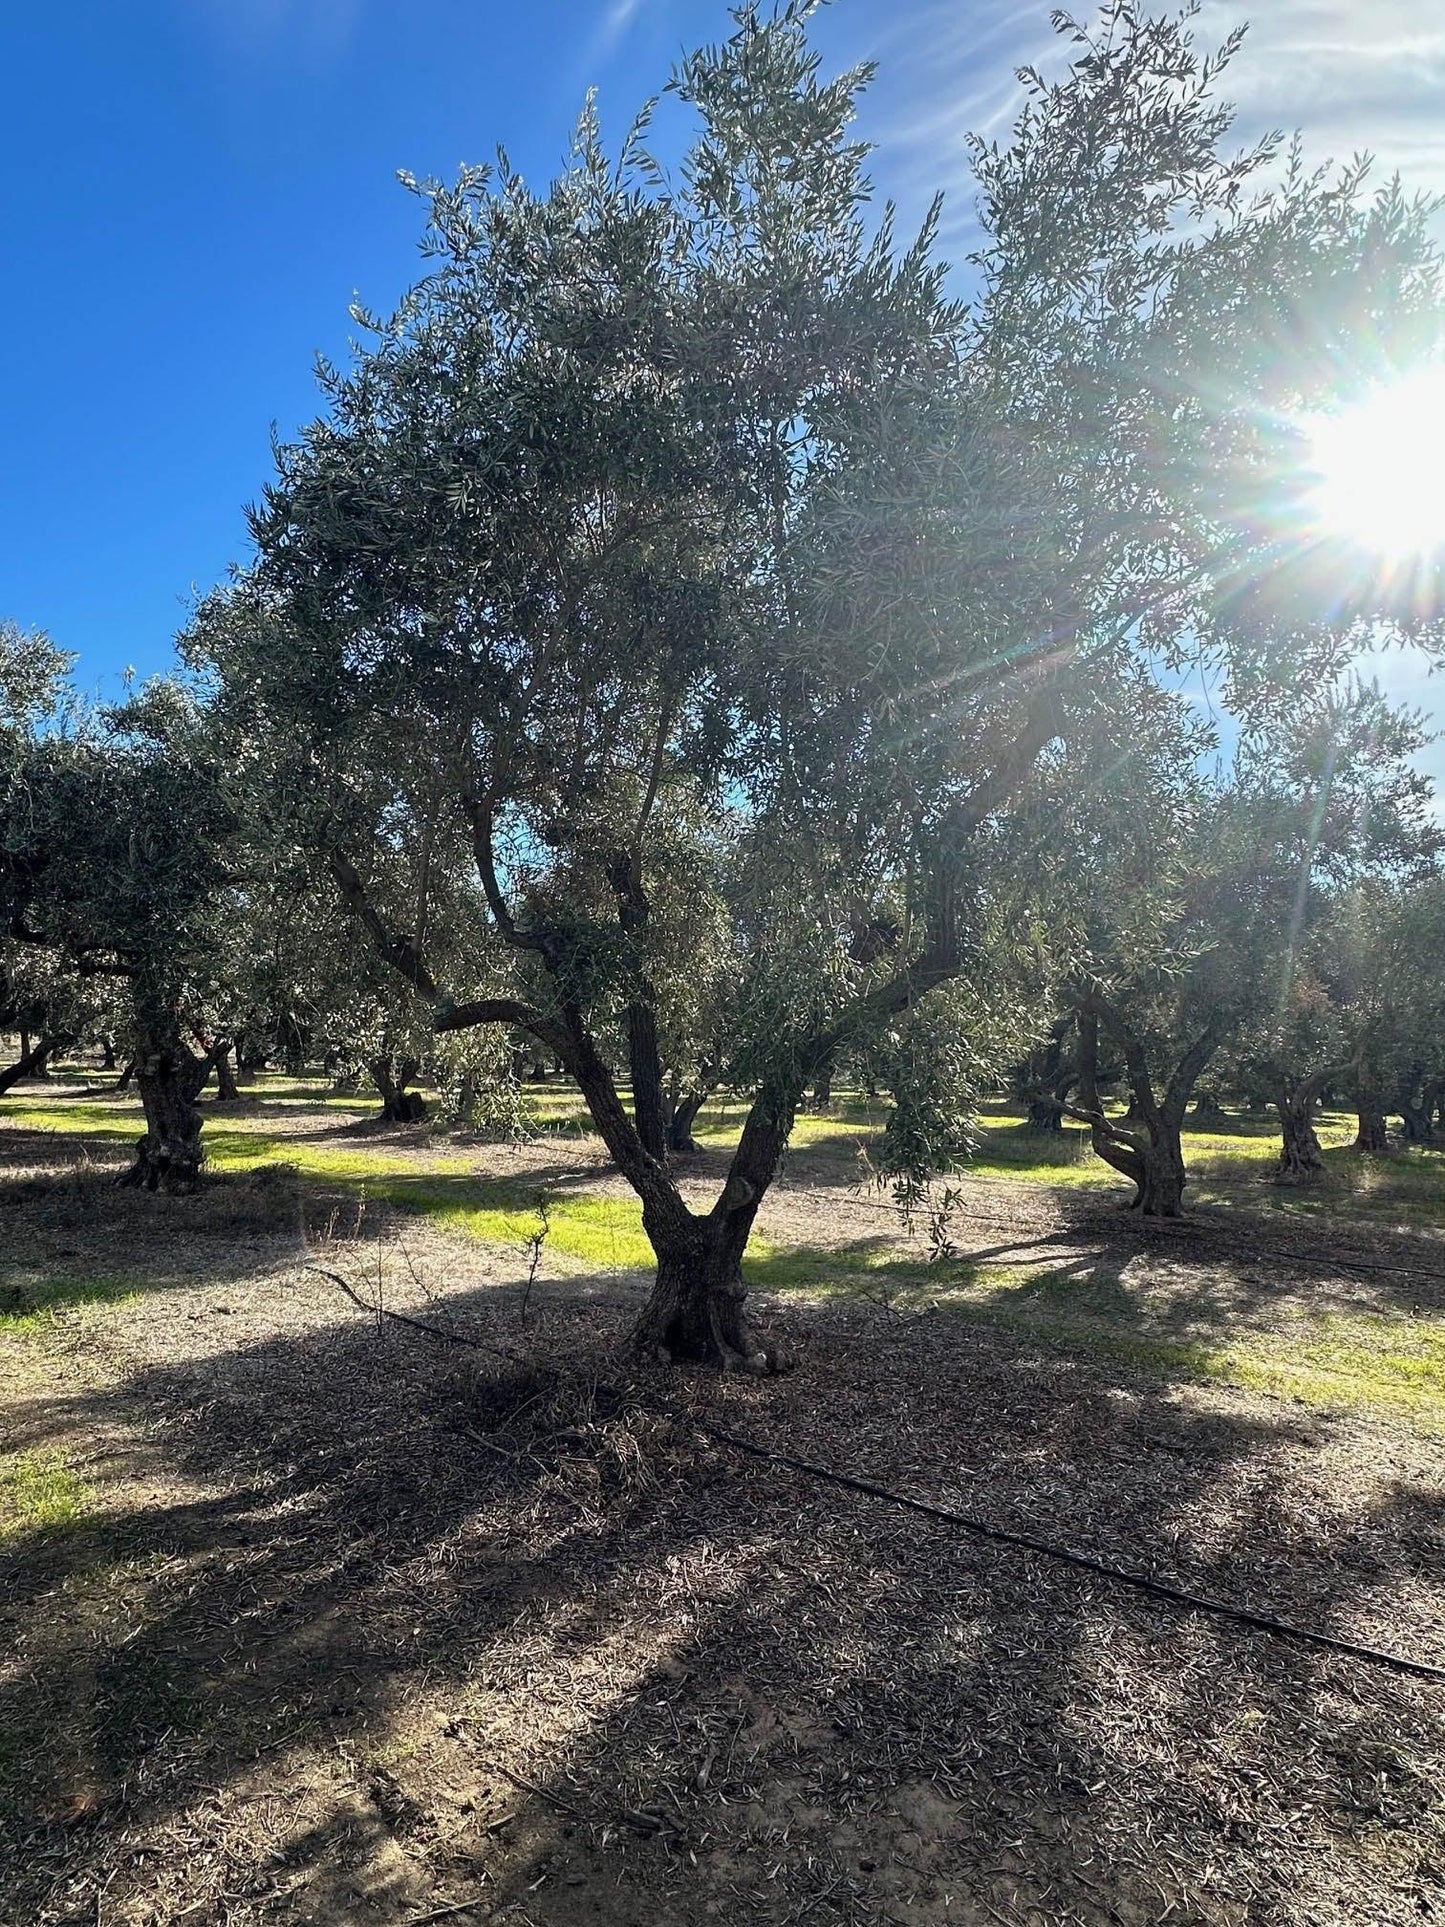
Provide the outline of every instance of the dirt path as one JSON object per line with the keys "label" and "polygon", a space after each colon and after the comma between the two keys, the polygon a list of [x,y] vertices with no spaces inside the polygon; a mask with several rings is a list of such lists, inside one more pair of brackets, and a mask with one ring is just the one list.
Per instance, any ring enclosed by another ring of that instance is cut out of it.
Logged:
{"label": "dirt path", "polygon": [[[775,1386],[636,1372],[615,1351],[641,1290],[636,1276],[552,1265],[520,1330],[521,1255],[375,1208],[327,1260],[386,1301],[528,1352],[525,1368],[458,1354],[360,1318],[303,1259],[298,1188],[274,1173],[226,1179],[198,1201],[137,1200],[31,1142],[0,1185],[5,1276],[66,1277],[74,1301],[34,1328],[0,1335],[0,1451],[61,1451],[94,1494],[81,1523],[0,1543],[0,1921],[7,1927],[399,1925],[467,1900],[455,1919],[547,1923],[1059,1922],[1415,1923],[1445,1909],[1445,1691],[1150,1604],[1044,1560],[1001,1551],[722,1452],[646,1405],[657,1388],[742,1431],[1209,1591],[1445,1663],[1445,1496],[1438,1446],[1412,1431],[1039,1347],[1024,1334],[942,1315],[905,1318],[872,1303],[782,1292],[768,1303],[800,1366]],[[1378,1307],[1426,1285],[1431,1246],[1267,1231],[1296,1252],[1262,1262],[1263,1232],[1232,1218],[1140,1242],[1100,1201],[1003,1183],[971,1190],[967,1245],[976,1264],[1090,1264],[1208,1300],[1211,1319],[1270,1318],[1300,1291]],[[845,1250],[884,1225],[838,1156],[795,1160],[762,1228],[776,1242]],[[85,1301],[87,1284],[138,1258],[148,1289],[126,1302]],[[348,1189],[305,1186],[308,1222],[353,1222]],[[514,1173],[534,1177],[556,1145],[520,1153]],[[605,1191],[610,1181],[583,1157],[571,1182]]]}

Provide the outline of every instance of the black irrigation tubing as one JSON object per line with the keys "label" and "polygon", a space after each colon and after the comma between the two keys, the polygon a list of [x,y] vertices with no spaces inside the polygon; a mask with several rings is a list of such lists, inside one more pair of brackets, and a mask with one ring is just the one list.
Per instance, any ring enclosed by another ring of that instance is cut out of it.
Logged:
{"label": "black irrigation tubing", "polygon": [[[1210,1615],[1406,1675],[1445,1682],[1445,1669],[1395,1652],[1358,1643],[1179,1587],[1064,1546],[992,1524],[982,1519],[794,1455],[728,1431],[667,1400],[643,1395],[641,1401],[664,1415],[697,1430],[724,1447],[854,1493],[879,1500],[960,1529],[986,1541],[1026,1551],[1144,1593],[1185,1610]],[[384,1318],[416,1330],[440,1342],[486,1352],[523,1365],[531,1362],[518,1351],[368,1303],[338,1274],[312,1264],[311,1268],[338,1286],[356,1306],[379,1321]],[[604,1387],[620,1397],[616,1387]]]}

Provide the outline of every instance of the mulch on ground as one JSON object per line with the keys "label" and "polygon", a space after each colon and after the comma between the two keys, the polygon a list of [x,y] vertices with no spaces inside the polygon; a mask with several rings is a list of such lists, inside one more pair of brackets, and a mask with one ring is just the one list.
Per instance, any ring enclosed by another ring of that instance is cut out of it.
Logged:
{"label": "mulch on ground", "polygon": [[[1403,1429],[1046,1352],[978,1323],[832,1300],[772,1301],[765,1316],[799,1363],[782,1382],[727,1381],[630,1363],[618,1348],[642,1289],[636,1277],[548,1267],[520,1324],[525,1253],[479,1245],[269,1172],[219,1181],[196,1201],[136,1198],[32,1139],[0,1189],[0,1236],[11,1275],[89,1274],[135,1261],[152,1288],[125,1304],[77,1306],[0,1345],[2,1449],[64,1449],[96,1495],[81,1526],[0,1544],[0,1920],[7,1927],[262,1927],[422,1921],[880,1923],[1405,1923],[1445,1912],[1445,1689],[1163,1607],[1033,1555],[1010,1553],[727,1452],[655,1401],[1041,1536],[1354,1638],[1445,1664],[1445,1497],[1437,1448]],[[1379,1242],[1270,1230],[1295,1256],[1271,1271],[1250,1228],[1212,1215],[1160,1247],[1159,1265],[1233,1267],[1240,1291],[1395,1289],[1364,1266]],[[971,1186],[970,1249],[1139,1237],[1101,1204],[1005,1183]],[[301,1220],[335,1229],[324,1259],[368,1296],[518,1352],[522,1362],[453,1350],[359,1314],[305,1259]],[[839,1225],[847,1174],[795,1161],[774,1210]],[[1427,1272],[1427,1245],[1395,1252]]]}

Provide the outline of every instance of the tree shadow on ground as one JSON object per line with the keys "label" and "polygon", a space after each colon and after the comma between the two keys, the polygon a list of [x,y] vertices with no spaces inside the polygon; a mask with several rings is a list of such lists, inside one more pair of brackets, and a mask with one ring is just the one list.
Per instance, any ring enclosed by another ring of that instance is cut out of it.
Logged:
{"label": "tree shadow on ground", "polygon": [[[844,1306],[785,1322],[799,1374],[770,1387],[625,1366],[615,1351],[628,1310],[553,1281],[514,1364],[368,1322],[305,1273],[253,1278],[237,1267],[229,1287],[286,1330],[233,1340],[226,1321],[200,1322],[174,1344],[170,1301],[136,1308],[125,1368],[24,1402],[25,1439],[109,1440],[127,1468],[80,1529],[22,1534],[1,1552],[0,1787],[5,1838],[0,1917],[49,1924],[112,1919],[394,1923],[475,1894],[479,1913],[539,1923],[1094,1921],[1355,1921],[1365,1880],[1371,1922],[1404,1922],[1439,1901],[1441,1689],[1170,1609],[1038,1557],[999,1548],[725,1451],[657,1401],[1013,1526],[1303,1621],[1441,1658],[1442,1499],[1408,1444],[1321,1450],[1318,1430],[1282,1410],[1209,1399],[1102,1365],[1042,1356],[1013,1334]],[[514,1308],[493,1291],[444,1287],[407,1307],[515,1348]]]}

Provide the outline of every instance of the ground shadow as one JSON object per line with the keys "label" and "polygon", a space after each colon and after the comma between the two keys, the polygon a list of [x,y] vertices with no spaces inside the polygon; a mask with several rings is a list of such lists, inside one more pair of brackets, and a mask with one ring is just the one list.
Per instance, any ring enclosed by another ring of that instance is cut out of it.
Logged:
{"label": "ground shadow", "polygon": [[[616,1354],[627,1308],[584,1295],[585,1280],[554,1281],[526,1335],[520,1366],[309,1302],[304,1329],[232,1343],[220,1322],[160,1355],[166,1304],[148,1305],[156,1342],[118,1376],[28,1394],[16,1409],[25,1441],[108,1440],[127,1472],[79,1530],[21,1533],[0,1555],[3,1898],[16,1921],[92,1921],[96,1909],[273,1923],[396,1922],[470,1896],[534,1922],[1082,1920],[1344,1921],[1368,1864],[1372,1922],[1412,1920],[1439,1897],[1439,1690],[1196,1616],[723,1450],[671,1407],[1197,1588],[1440,1657],[1441,1498],[1413,1469],[1374,1464],[1343,1479],[1288,1410],[1192,1401],[1167,1379],[1044,1354],[1017,1335],[843,1305],[781,1321],[799,1372],[774,1386],[641,1370]],[[426,1313],[484,1342],[519,1343],[514,1306],[495,1291],[456,1288]],[[230,1281],[291,1306],[317,1281],[255,1282],[242,1264]]]}

